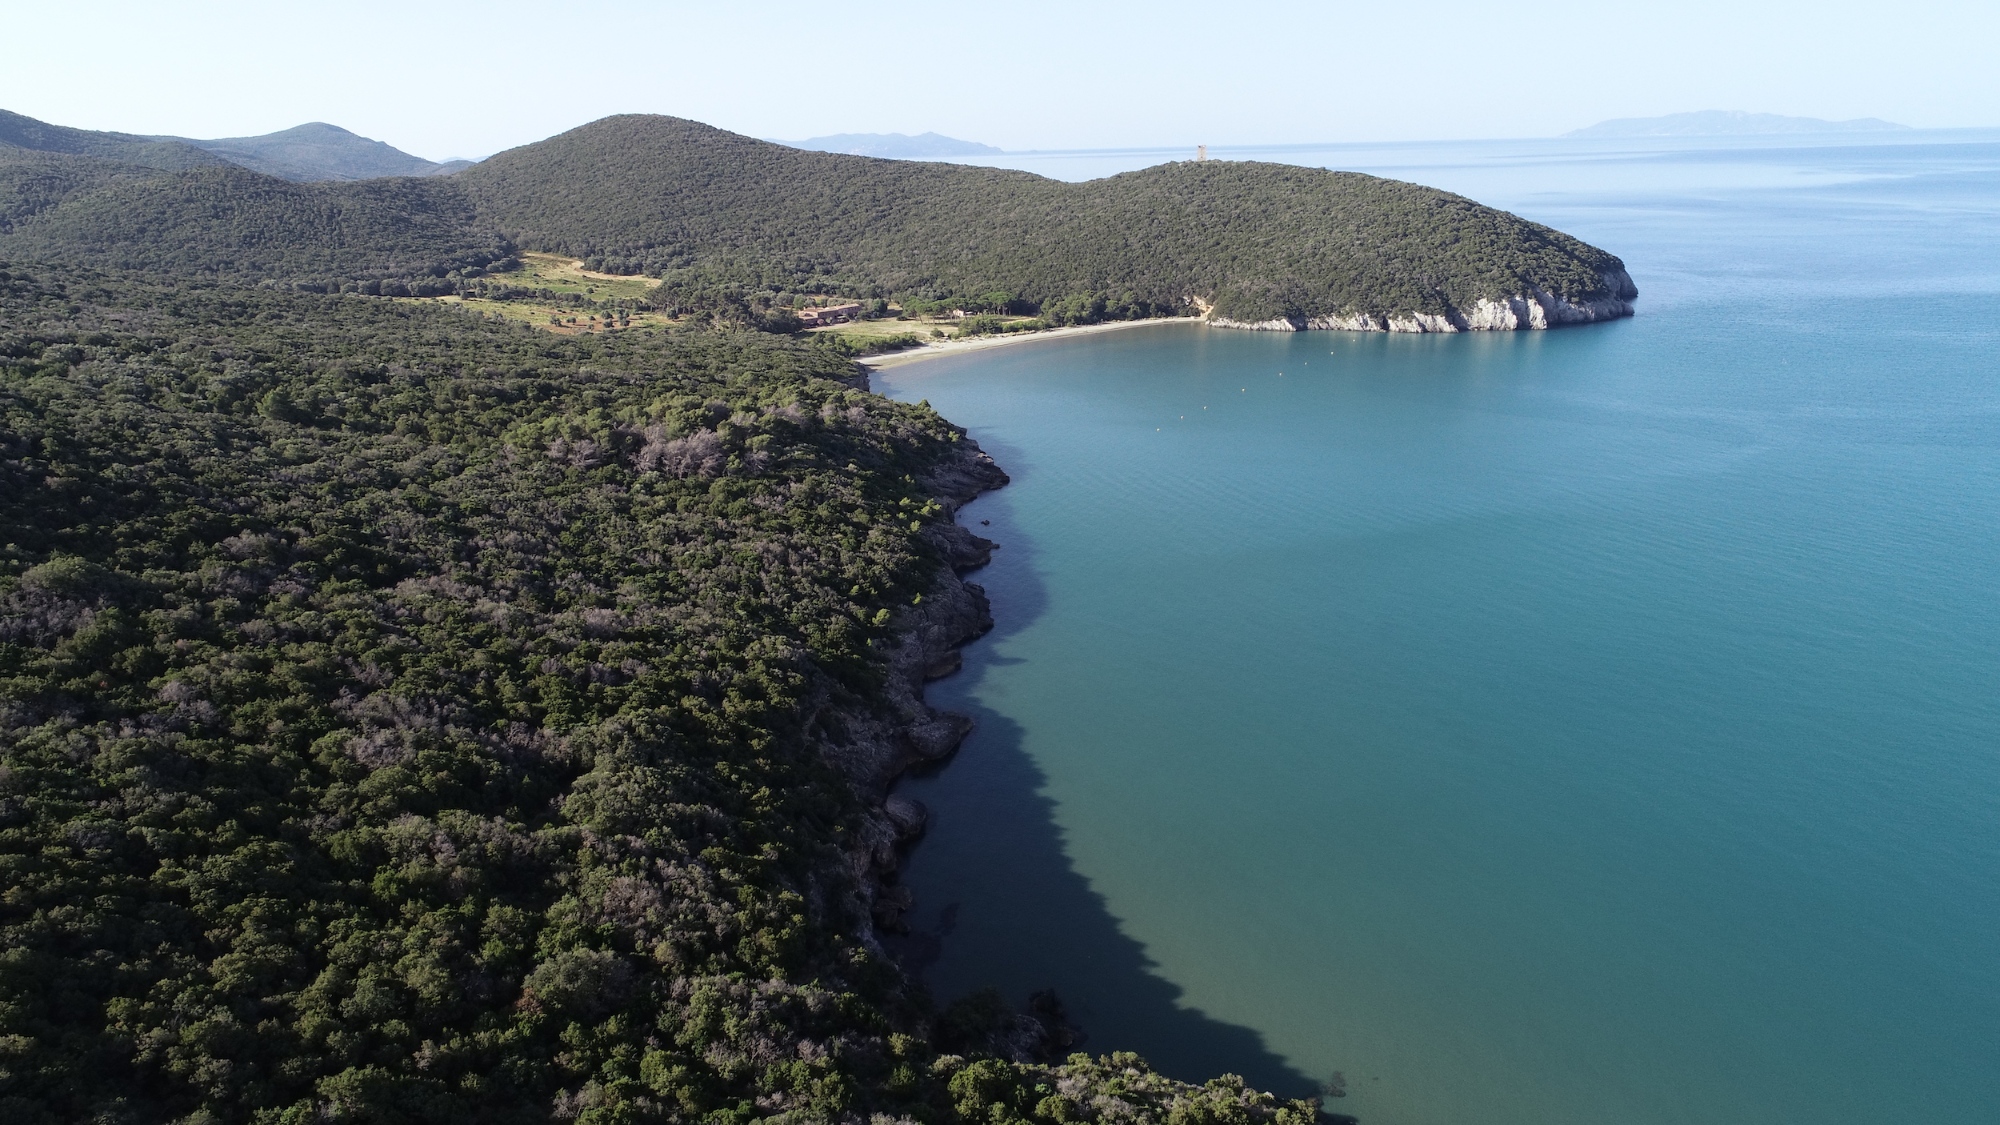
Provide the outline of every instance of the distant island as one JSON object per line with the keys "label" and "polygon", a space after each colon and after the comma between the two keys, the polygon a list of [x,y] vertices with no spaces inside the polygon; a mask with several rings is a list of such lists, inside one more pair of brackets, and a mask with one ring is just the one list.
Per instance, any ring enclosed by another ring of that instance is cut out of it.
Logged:
{"label": "distant island", "polygon": [[990,145],[948,137],[934,132],[927,132],[913,136],[899,133],[850,133],[829,135],[797,141],[780,142],[798,149],[883,158],[904,159],[929,159],[945,157],[998,154],[1004,150]]}
{"label": "distant island", "polygon": [[1567,138],[1596,138],[1766,135],[1831,133],[1860,133],[1906,131],[1911,127],[1875,118],[1865,118],[1836,121],[1813,118],[1738,111],[1709,110],[1652,117],[1611,119],[1563,134]]}
{"label": "distant island", "polygon": [[266,135],[207,140],[170,136],[150,136],[69,128],[0,110],[0,150],[11,148],[89,157],[158,169],[182,169],[227,163],[293,182],[350,181],[397,176],[428,176],[449,174],[471,165],[471,161],[432,162],[327,123],[314,122]]}

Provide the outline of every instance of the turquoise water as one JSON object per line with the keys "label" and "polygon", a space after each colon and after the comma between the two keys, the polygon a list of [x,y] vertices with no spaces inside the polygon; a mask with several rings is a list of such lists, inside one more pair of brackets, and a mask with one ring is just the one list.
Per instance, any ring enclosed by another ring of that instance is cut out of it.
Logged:
{"label": "turquoise water", "polygon": [[1349,1096],[1327,1104],[1370,1125],[2000,1121],[2000,263],[2000,145],[1944,144],[1517,159],[1483,145],[1419,153],[1429,179],[1563,227],[1625,256],[1642,291],[1639,318],[1602,327],[1459,337],[1254,334],[1154,326],[920,363],[877,375],[877,386],[966,424],[1015,479],[962,514],[1003,549],[982,573],[999,626],[930,697],[976,716],[980,727],[948,767],[901,784],[935,811],[905,875],[919,897],[910,952],[942,998],[994,983],[1015,999],[1053,985],[1097,1049],[1134,1048],[1185,1077],[1230,1070],[1294,1091],[1342,1074]]}

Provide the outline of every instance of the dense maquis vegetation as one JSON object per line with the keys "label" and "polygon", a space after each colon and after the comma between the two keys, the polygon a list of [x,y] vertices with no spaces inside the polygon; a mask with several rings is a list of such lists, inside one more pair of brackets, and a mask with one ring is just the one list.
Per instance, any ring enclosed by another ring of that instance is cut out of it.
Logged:
{"label": "dense maquis vegetation", "polygon": [[1537,286],[1581,300],[1606,293],[1605,272],[1622,267],[1616,258],[1556,231],[1435,189],[1357,174],[1248,162],[1175,163],[1075,185],[1014,171],[796,151],[671,117],[631,115],[606,119],[490,159],[456,176],[487,217],[524,247],[590,258],[606,269],[659,273],[671,284],[720,278],[773,288],[966,297],[998,291],[1036,307],[1063,306],[1063,320],[1192,312],[1195,297],[1236,319],[1346,312],[1444,311]]}
{"label": "dense maquis vegetation", "polygon": [[352,180],[392,176],[421,176],[447,173],[469,165],[465,160],[441,164],[419,158],[329,124],[314,122],[262,136],[202,140],[178,137],[144,136],[63,127],[0,109],[0,146],[49,153],[83,155],[160,169],[174,169],[231,164],[293,181]]}
{"label": "dense maquis vegetation", "polygon": [[839,1121],[1309,1123],[1312,1105],[1274,1101],[1229,1078],[1194,1088],[1153,1075],[1129,1055],[1040,1064],[1004,1046],[1021,1019],[973,1006],[938,1022],[873,941],[854,851],[867,800],[820,753],[847,715],[868,712],[883,674],[880,643],[942,566],[925,531],[948,518],[923,481],[962,449],[959,432],[931,412],[852,389],[849,365],[821,349],[768,335],[708,330],[561,338],[432,306],[0,265],[0,1118],[12,1122]]}
{"label": "dense maquis vegetation", "polygon": [[622,115],[498,155],[448,178],[314,185],[257,182],[241,169],[182,171],[108,181],[80,174],[73,189],[0,234],[0,253],[109,265],[205,273],[325,290],[390,279],[412,292],[452,292],[516,249],[568,254],[606,272],[660,276],[660,300],[677,309],[746,307],[759,292],[826,293],[958,302],[995,294],[1054,323],[1191,313],[1204,306],[1236,320],[1340,314],[1445,313],[1538,288],[1581,302],[1609,294],[1618,259],[1551,229],[1434,189],[1356,174],[1247,162],[1178,163],[1076,185],[1019,172],[801,151],[670,117]]}
{"label": "dense maquis vegetation", "polygon": [[[1010,172],[800,152],[666,117],[609,118],[451,176],[294,184],[151,139],[67,130],[0,116],[0,317],[0,1121],[748,1122],[1307,1125],[1315,1109],[1220,1080],[1195,1088],[1152,1074],[1131,1055],[1054,1060],[1073,1039],[1054,1000],[1017,1015],[986,995],[936,1011],[877,945],[872,910],[894,835],[851,750],[900,721],[896,652],[954,557],[943,481],[964,470],[969,443],[926,407],[893,403],[855,388],[850,354],[914,336],[786,338],[814,294],[901,300],[912,312],[967,311],[966,332],[1187,312],[1206,304],[1232,318],[1445,309],[1534,287],[1588,300],[1618,260],[1548,229],[1413,184],[1266,164],[1183,163],[1081,185]],[[547,302],[568,336],[398,297],[449,294]],[[658,287],[541,272],[528,251],[568,254],[605,273],[657,275]],[[671,329],[632,326],[638,300],[687,318]]]}
{"label": "dense maquis vegetation", "polygon": [[160,138],[86,130],[54,125],[0,109],[0,148],[91,157],[158,169],[181,169],[217,165],[226,161],[178,138]]}
{"label": "dense maquis vegetation", "polygon": [[184,141],[189,144],[248,169],[294,181],[356,180],[395,176],[424,176],[442,174],[467,166],[467,161],[440,164],[399,151],[385,143],[364,138],[336,126],[318,121],[260,136]]}
{"label": "dense maquis vegetation", "polygon": [[[478,237],[479,225],[468,201],[445,180],[406,178],[335,184],[298,184],[227,165],[140,176],[124,168],[83,160],[52,162],[46,154],[0,150],[0,193],[0,216],[17,215],[0,244],[28,258],[253,282],[288,278],[287,287],[336,288],[389,280],[407,295],[453,293],[460,278],[477,277],[512,251],[496,234]],[[68,182],[91,185],[69,191]]]}

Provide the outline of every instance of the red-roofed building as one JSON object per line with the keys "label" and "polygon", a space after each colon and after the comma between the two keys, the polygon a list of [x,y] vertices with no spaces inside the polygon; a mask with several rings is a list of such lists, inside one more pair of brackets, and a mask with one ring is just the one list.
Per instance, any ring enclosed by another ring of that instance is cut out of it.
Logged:
{"label": "red-roofed building", "polygon": [[832,306],[800,309],[797,314],[799,320],[808,326],[816,326],[842,323],[858,319],[863,307],[860,303],[846,303]]}

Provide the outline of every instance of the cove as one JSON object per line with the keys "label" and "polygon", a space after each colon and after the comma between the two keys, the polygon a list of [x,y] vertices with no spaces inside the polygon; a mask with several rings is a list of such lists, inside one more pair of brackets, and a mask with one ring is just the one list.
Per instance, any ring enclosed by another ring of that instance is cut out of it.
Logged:
{"label": "cove", "polygon": [[1809,186],[1642,197],[1605,193],[1500,200],[1624,255],[1642,289],[1637,319],[1576,330],[1443,337],[1237,333],[1179,324],[1010,347],[877,373],[876,387],[965,424],[1015,481],[960,513],[1002,549],[981,573],[998,625],[929,696],[980,724],[951,763],[899,786],[934,812],[907,868],[924,978],[942,999],[992,983],[1016,1001],[1053,985],[1098,1050],[1135,1049],[1180,1078],[1232,1070],[1289,1093],[1341,1075],[1349,1095],[1327,1106],[1371,1124],[2000,1120],[2000,791],[2000,288],[1993,145],[1906,156],[1901,171],[1815,177]]}

